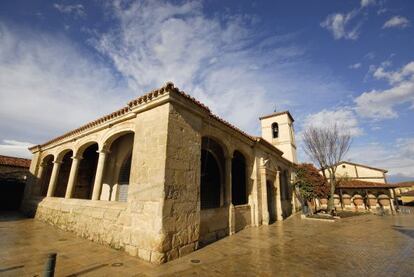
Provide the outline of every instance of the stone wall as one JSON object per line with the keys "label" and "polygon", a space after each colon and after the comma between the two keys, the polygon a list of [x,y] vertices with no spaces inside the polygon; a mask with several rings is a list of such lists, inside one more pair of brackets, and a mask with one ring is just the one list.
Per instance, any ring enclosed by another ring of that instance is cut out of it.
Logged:
{"label": "stone wall", "polygon": [[78,199],[69,199],[48,197],[43,199],[33,199],[25,205],[26,212],[36,207],[35,218],[53,225],[63,230],[72,232],[82,237],[102,244],[106,244],[116,249],[124,248],[125,244],[123,241],[123,227],[127,220],[126,215],[126,203],[102,201],[94,201]]}
{"label": "stone wall", "polygon": [[251,209],[250,205],[241,205],[239,206],[235,206],[235,231],[237,232],[241,230],[250,226],[251,226]]}
{"label": "stone wall", "polygon": [[205,245],[211,243],[224,237],[229,234],[229,207],[223,207],[219,208],[202,210],[200,212],[200,236],[199,241],[201,245]]}
{"label": "stone wall", "polygon": [[166,237],[162,229],[162,217],[164,202],[164,191],[166,158],[169,108],[170,104],[167,103],[138,114],[134,121],[136,125],[131,166],[131,171],[128,195],[128,207],[127,211],[130,219],[128,223],[124,227],[124,232],[127,236],[125,249],[129,254],[154,263],[161,263],[165,262],[166,252],[169,248],[169,241]]}
{"label": "stone wall", "polygon": [[163,224],[163,231],[168,239],[171,243],[170,248],[167,253],[167,261],[184,255],[197,249],[197,242],[199,238],[200,218],[200,182],[201,138],[200,131],[202,127],[202,119],[177,104],[170,107],[167,148],[167,156],[165,178],[165,192],[164,199],[165,203],[162,216]]}

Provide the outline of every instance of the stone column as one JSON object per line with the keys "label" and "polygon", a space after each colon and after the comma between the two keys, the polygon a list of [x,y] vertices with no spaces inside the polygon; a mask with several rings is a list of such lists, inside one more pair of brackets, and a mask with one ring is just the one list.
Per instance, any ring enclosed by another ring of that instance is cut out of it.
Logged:
{"label": "stone column", "polygon": [[392,189],[389,189],[390,201],[390,206],[392,214],[394,214],[395,211],[394,202],[395,197],[393,192]]}
{"label": "stone column", "polygon": [[280,178],[280,171],[277,171],[276,173],[275,184],[274,184],[276,188],[276,209],[277,221],[282,221],[283,219],[282,212],[281,197],[280,193],[281,189]]}
{"label": "stone column", "polygon": [[264,225],[268,225],[270,220],[269,215],[267,193],[267,185],[266,170],[265,168],[261,168],[260,171],[260,179],[262,194],[262,224]]}
{"label": "stone column", "polygon": [[225,160],[225,172],[226,176],[225,181],[225,205],[228,206],[229,215],[228,220],[229,218],[229,235],[231,235],[235,233],[235,215],[234,206],[232,203],[232,157],[226,155]]}
{"label": "stone column", "polygon": [[62,163],[61,161],[54,161],[53,164],[53,168],[49,184],[47,193],[47,197],[52,197],[54,194],[58,177],[59,173],[60,167]]}
{"label": "stone column", "polygon": [[81,162],[82,157],[73,156],[72,159],[72,161],[70,173],[68,180],[67,189],[66,188],[65,198],[68,199],[72,197],[74,186],[77,176],[79,166],[80,160]]}
{"label": "stone column", "polygon": [[232,158],[229,156],[228,155],[225,159],[225,175],[226,173],[225,180],[225,204],[226,206],[232,204]]}
{"label": "stone column", "polygon": [[104,150],[102,150],[98,152],[99,154],[98,162],[96,172],[95,180],[93,189],[92,200],[99,200],[101,192],[102,186],[102,182],[105,164],[106,158],[108,151]]}
{"label": "stone column", "polygon": [[296,211],[296,199],[295,190],[293,186],[291,185],[294,181],[294,176],[290,173],[289,172],[290,179],[289,177],[290,182],[289,187],[291,191],[291,195],[292,199],[291,198],[292,209],[292,213],[293,215]]}
{"label": "stone column", "polygon": [[32,189],[31,195],[34,196],[39,196],[41,192],[42,181],[43,173],[44,175],[44,170],[46,166],[46,164],[42,162],[43,163],[40,163],[38,171],[36,176],[37,180],[34,181],[35,187],[33,191]]}
{"label": "stone column", "polygon": [[229,207],[229,235],[231,235],[235,234],[236,230],[236,224],[235,213],[235,209],[233,204],[230,204]]}

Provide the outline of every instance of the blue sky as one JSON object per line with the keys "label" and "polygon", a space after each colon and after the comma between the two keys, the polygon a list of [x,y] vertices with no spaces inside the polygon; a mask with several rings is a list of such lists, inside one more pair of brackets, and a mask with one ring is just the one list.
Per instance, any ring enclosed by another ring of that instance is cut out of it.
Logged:
{"label": "blue sky", "polygon": [[[216,113],[241,128],[255,135],[260,134],[258,117],[274,110],[290,110],[296,120],[295,125],[299,146],[301,130],[307,126],[336,123],[353,135],[353,144],[346,159],[388,169],[392,181],[414,179],[414,51],[413,20],[414,4],[411,0],[312,1],[103,1],[0,1],[0,154],[30,157],[27,146],[41,143],[124,105],[128,100],[171,81],[183,90],[205,103]],[[303,151],[299,151],[299,160],[306,160]]]}

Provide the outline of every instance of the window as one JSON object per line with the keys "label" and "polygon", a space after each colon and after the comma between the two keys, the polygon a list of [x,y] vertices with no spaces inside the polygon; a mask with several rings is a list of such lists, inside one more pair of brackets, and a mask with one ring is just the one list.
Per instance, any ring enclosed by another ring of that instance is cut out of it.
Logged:
{"label": "window", "polygon": [[205,209],[218,208],[222,205],[222,196],[225,172],[225,166],[224,153],[222,148],[218,142],[211,138],[207,137],[202,137],[201,162],[201,187],[200,191],[201,209]]}
{"label": "window", "polygon": [[122,166],[120,170],[119,176],[118,187],[119,185],[118,194],[118,201],[123,202],[127,202],[128,192],[130,173],[131,165],[132,153],[130,153],[123,162]]}
{"label": "window", "polygon": [[272,137],[274,138],[278,138],[279,129],[278,127],[278,123],[274,122],[276,123],[274,123],[271,125],[272,133]]}
{"label": "window", "polygon": [[246,162],[245,158],[241,152],[235,151],[233,155],[232,164],[232,201],[234,205],[240,205],[247,204],[247,198],[246,175]]}

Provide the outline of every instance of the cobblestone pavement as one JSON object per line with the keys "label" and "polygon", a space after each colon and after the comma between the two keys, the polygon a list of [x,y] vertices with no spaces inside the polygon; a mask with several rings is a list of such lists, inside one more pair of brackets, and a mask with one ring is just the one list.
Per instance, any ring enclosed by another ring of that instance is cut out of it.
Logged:
{"label": "cobblestone pavement", "polygon": [[160,266],[155,266],[116,250],[85,240],[36,220],[24,218],[17,214],[0,214],[0,276],[40,276],[48,252],[54,251],[58,253],[56,276],[293,276],[414,276],[414,213],[395,216],[384,216],[366,215],[343,219],[337,222],[325,222],[302,220],[295,216],[283,222],[257,228],[250,228],[219,241],[182,258]]}

